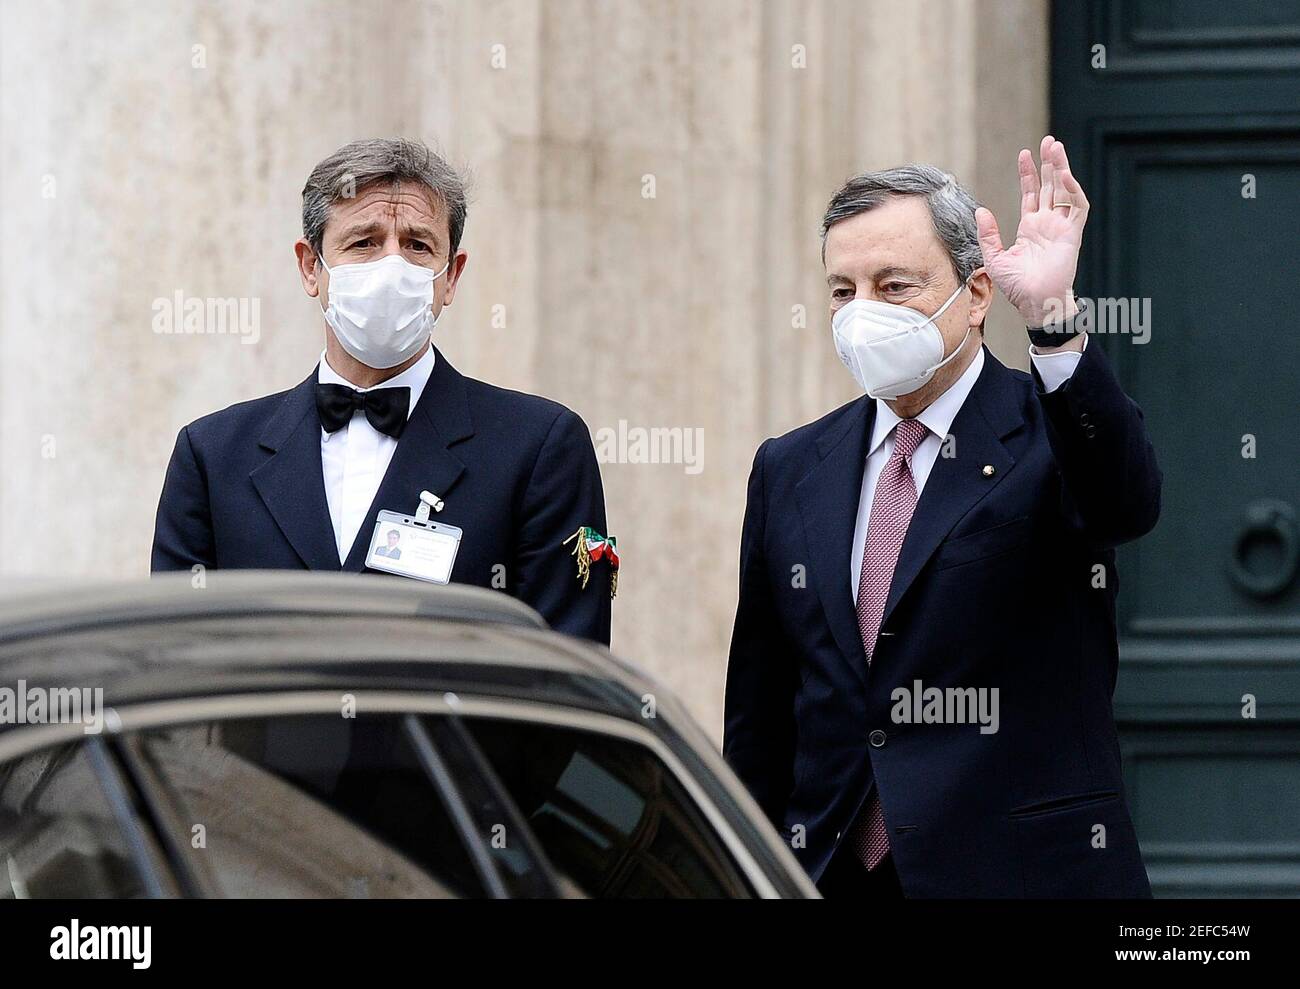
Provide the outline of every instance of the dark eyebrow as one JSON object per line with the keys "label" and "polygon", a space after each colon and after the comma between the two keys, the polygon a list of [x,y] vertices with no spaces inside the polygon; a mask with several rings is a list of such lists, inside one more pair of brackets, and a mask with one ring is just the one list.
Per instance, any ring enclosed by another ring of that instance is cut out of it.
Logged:
{"label": "dark eyebrow", "polygon": [[[927,282],[928,276],[923,272],[898,265],[890,265],[873,272],[871,276],[873,280],[878,282],[893,277],[904,277],[914,281]],[[843,274],[831,272],[827,276],[827,283],[832,284],[838,281],[852,283],[852,279]]]}
{"label": "dark eyebrow", "polygon": [[410,236],[437,244],[438,240],[437,236],[433,228],[420,224],[402,224],[398,230],[401,234]]}
{"label": "dark eyebrow", "polygon": [[926,281],[927,277],[925,273],[912,269],[900,266],[888,266],[875,272],[873,276],[876,281],[881,281],[891,277],[904,277],[919,281]]}
{"label": "dark eyebrow", "polygon": [[[340,244],[346,244],[356,238],[375,236],[386,232],[386,224],[376,220],[369,221],[358,221],[344,228],[336,235]],[[402,224],[399,231],[402,236],[408,236],[427,241],[436,246],[439,242],[437,236],[433,228],[420,224]]]}
{"label": "dark eyebrow", "polygon": [[407,237],[427,243],[431,251],[440,252],[447,249],[446,237],[439,238],[437,231],[433,227],[422,224],[403,224],[398,227],[398,237]]}
{"label": "dark eyebrow", "polygon": [[381,224],[376,221],[361,221],[353,224],[345,228],[337,235],[340,242],[346,242],[363,235],[369,236],[374,234],[381,229]]}

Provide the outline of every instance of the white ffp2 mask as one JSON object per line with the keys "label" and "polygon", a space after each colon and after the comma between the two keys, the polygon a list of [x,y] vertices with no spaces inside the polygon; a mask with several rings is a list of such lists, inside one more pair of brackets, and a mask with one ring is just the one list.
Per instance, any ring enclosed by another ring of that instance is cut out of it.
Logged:
{"label": "white ffp2 mask", "polygon": [[448,269],[450,261],[436,273],[407,261],[399,255],[387,255],[375,261],[329,267],[318,252],[322,265],[330,276],[328,291],[329,304],[323,315],[344,350],[364,365],[378,369],[394,368],[416,354],[430,336],[437,322],[432,313],[433,284]]}
{"label": "white ffp2 mask", "polygon": [[894,399],[923,387],[940,368],[956,357],[969,337],[970,329],[956,349],[946,357],[944,339],[934,321],[944,313],[967,285],[963,283],[933,315],[929,317],[909,307],[870,300],[854,299],[836,312],[832,320],[832,331],[835,347],[841,359],[867,394],[873,398]]}

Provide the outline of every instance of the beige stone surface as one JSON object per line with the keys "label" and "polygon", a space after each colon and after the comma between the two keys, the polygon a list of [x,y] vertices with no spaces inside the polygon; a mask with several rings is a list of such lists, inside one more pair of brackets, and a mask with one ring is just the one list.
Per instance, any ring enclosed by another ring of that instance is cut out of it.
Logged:
{"label": "beige stone surface", "polygon": [[[618,0],[373,0],[366,2],[67,0],[58,4],[0,3],[0,197],[0,573],[144,574],[161,479],[177,428],[198,415],[296,383],[308,373],[322,344],[322,319],[298,286],[291,248],[299,232],[300,189],[313,163],[353,137],[403,134],[431,141],[474,174],[464,287],[437,330],[437,343],[463,372],[565,401],[591,426],[703,429],[703,470],[692,474],[681,464],[605,464],[609,518],[626,562],[615,612],[615,650],[657,671],[718,738],[746,477],[758,443],[852,399],[855,388],[831,349],[817,229],[826,198],[852,172],[917,159],[952,168],[1010,229],[1016,209],[1015,154],[1044,133],[1047,96],[1047,10],[1042,0]],[[257,300],[261,334],[254,345],[234,335],[154,333],[155,301],[189,296]],[[990,323],[989,345],[1005,362],[1027,361],[1014,314],[1001,302]]]}

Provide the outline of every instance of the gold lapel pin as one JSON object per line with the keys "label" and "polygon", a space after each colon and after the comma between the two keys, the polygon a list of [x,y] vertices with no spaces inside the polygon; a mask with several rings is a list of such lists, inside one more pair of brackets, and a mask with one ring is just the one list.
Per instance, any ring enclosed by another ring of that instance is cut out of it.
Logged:
{"label": "gold lapel pin", "polygon": [[992,477],[995,473],[995,469],[993,465],[985,465],[982,469],[982,474],[986,477]]}

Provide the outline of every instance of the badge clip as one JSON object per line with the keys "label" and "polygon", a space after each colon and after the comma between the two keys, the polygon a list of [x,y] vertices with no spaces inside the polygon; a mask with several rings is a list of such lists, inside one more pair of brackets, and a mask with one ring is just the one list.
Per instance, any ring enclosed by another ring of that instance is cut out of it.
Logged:
{"label": "badge clip", "polygon": [[415,515],[416,521],[428,521],[430,517],[430,511],[441,512],[445,506],[443,500],[433,493],[426,490],[420,493],[420,502]]}

